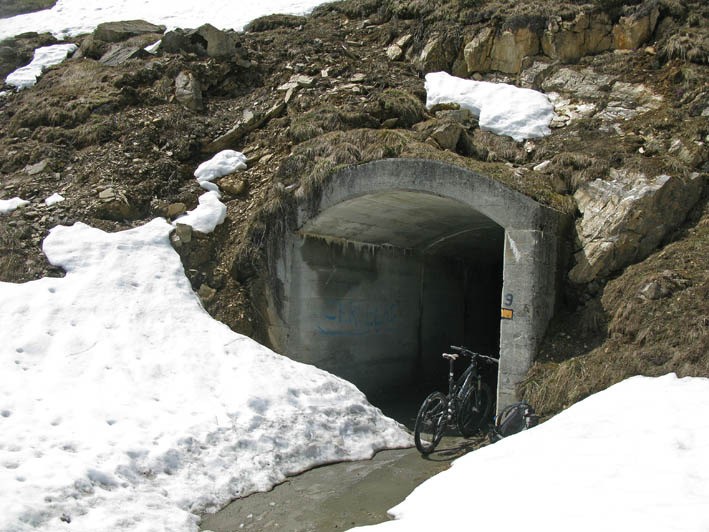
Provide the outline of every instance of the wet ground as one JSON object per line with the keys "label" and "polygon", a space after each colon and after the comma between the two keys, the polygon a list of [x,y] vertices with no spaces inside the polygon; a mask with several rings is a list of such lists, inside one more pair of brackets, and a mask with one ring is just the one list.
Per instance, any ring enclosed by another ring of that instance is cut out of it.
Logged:
{"label": "wet ground", "polygon": [[[382,451],[371,460],[341,463],[320,467],[291,478],[268,493],[260,493],[235,501],[219,512],[203,518],[200,530],[218,532],[254,531],[329,532],[383,522],[389,519],[386,511],[400,502],[417,486],[430,477],[449,467],[451,461],[480,446],[485,438],[463,439],[452,434],[444,437],[435,452],[425,458],[414,448]],[[391,411],[385,411],[408,426],[412,426],[415,412],[401,412],[395,405]]]}
{"label": "wet ground", "polygon": [[455,437],[445,437],[437,450],[426,458],[422,457],[415,448],[379,452],[372,460],[336,464],[320,467],[291,478],[268,493],[260,493],[235,501],[221,511],[203,519],[201,530],[210,530],[214,532],[255,531],[322,532],[344,530],[357,526],[378,523],[388,520],[387,510],[399,503],[417,486],[425,480],[448,467],[452,460],[475,448],[475,440]]}

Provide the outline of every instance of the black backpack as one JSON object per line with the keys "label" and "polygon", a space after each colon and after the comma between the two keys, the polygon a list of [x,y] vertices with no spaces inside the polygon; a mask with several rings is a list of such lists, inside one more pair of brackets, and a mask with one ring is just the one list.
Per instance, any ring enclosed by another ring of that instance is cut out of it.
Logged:
{"label": "black backpack", "polygon": [[535,426],[539,423],[539,417],[529,403],[522,401],[510,405],[504,408],[502,412],[496,416],[493,429],[491,430],[490,439],[494,442],[511,435]]}

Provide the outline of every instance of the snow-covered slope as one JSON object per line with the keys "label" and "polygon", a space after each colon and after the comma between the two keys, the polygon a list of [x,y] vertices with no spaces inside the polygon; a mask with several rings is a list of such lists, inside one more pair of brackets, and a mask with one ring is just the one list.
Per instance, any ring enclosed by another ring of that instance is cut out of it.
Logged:
{"label": "snow-covered slope", "polygon": [[195,530],[198,512],[218,508],[234,497],[269,488],[288,475],[322,463],[370,457],[377,448],[408,445],[410,437],[393,421],[381,415],[353,385],[317,369],[286,359],[215,321],[204,311],[185,277],[180,259],[169,243],[170,225],[160,218],[136,229],[110,234],[81,224],[53,229],[43,245],[50,262],[67,270],[66,278],[46,278],[24,284],[0,284],[0,530],[96,531],[101,530]]}
{"label": "snow-covered slope", "polygon": [[170,28],[195,28],[208,22],[219,29],[230,29],[241,30],[245,24],[258,17],[274,13],[305,14],[324,1],[320,0],[261,0],[257,2],[235,2],[231,0],[213,0],[209,2],[196,2],[192,0],[96,0],[89,2],[82,0],[59,0],[52,9],[17,16],[6,19],[0,19],[0,40],[29,31],[50,32],[59,38],[92,32],[100,22],[139,19],[146,20],[155,24],[162,24]]}
{"label": "snow-covered slope", "polygon": [[484,530],[565,532],[632,531],[655,532],[707,532],[709,524],[709,378],[679,378],[671,374],[660,378],[633,377],[574,405],[546,423],[469,454],[455,462],[452,468],[422,484],[401,504],[390,511],[398,520],[374,526],[352,529],[363,532],[429,532],[433,530]]}

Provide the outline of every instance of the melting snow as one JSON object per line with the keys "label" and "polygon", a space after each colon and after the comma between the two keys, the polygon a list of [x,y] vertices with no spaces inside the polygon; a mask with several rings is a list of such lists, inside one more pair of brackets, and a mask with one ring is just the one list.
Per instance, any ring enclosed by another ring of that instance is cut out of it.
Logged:
{"label": "melting snow", "polygon": [[47,278],[23,284],[0,283],[0,452],[0,530],[88,531],[105,530],[197,530],[198,513],[217,509],[236,497],[269,488],[289,475],[326,462],[367,458],[380,448],[409,445],[409,437],[399,425],[371,406],[354,386],[323,371],[280,356],[212,319],[202,308],[184,274],[181,261],[168,240],[173,227],[160,218],[138,228],[111,234],[80,224],[53,228],[43,245],[50,262],[66,269],[65,278]]}
{"label": "melting snow", "polygon": [[508,84],[477,81],[454,77],[442,71],[425,75],[425,86],[427,93],[427,100],[426,104],[428,108],[441,103],[458,103],[461,107],[469,110],[478,118],[481,130],[512,137],[516,141],[542,137],[550,134],[549,124],[555,115],[553,105],[543,93],[529,89],[519,88]]}

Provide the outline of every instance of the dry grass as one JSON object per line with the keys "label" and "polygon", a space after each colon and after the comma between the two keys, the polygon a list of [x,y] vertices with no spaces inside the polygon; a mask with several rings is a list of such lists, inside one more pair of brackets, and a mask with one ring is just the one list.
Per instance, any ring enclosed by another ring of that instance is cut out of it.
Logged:
{"label": "dry grass", "polygon": [[292,139],[297,143],[303,142],[333,131],[343,131],[351,129],[366,127],[378,127],[379,123],[375,118],[366,113],[357,111],[344,111],[328,106],[323,106],[313,111],[307,112],[292,119],[289,132]]}
{"label": "dry grass", "polygon": [[511,162],[517,164],[523,164],[526,162],[528,155],[522,144],[516,142],[511,137],[499,135],[489,132],[483,131],[476,129],[473,134],[472,141],[474,147],[478,153],[486,154],[485,159],[490,162]]}
{"label": "dry grass", "polygon": [[569,194],[572,194],[582,185],[596,179],[602,179],[608,176],[610,166],[607,160],[588,155],[584,153],[574,152],[563,152],[554,156],[551,160],[551,164],[547,171],[560,179],[563,184],[563,190],[559,191]]}
{"label": "dry grass", "polygon": [[415,96],[405,91],[397,89],[387,89],[379,97],[377,101],[376,108],[370,111],[382,121],[392,119],[396,119],[396,127],[408,128],[425,119],[428,114],[422,102]]}
{"label": "dry grass", "polygon": [[705,27],[698,28],[687,28],[682,32],[669,36],[662,44],[660,48],[660,53],[662,58],[667,61],[677,59],[703,65],[709,64],[709,30]]}

